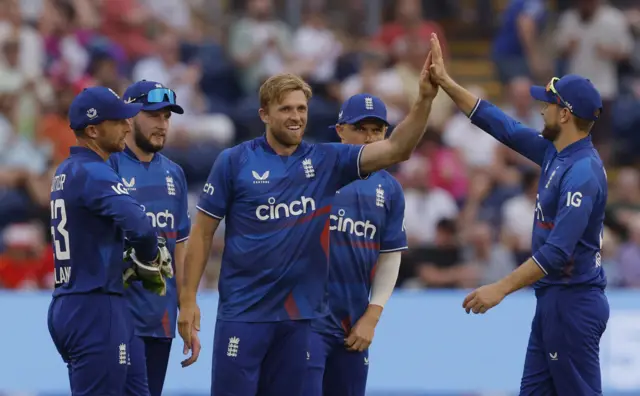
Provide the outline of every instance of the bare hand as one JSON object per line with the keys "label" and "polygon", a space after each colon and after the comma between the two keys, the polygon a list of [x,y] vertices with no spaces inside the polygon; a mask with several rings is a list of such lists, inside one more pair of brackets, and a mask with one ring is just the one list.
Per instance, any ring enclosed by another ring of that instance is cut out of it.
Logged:
{"label": "bare hand", "polygon": [[444,61],[442,51],[437,35],[432,32],[430,42],[431,40],[431,63],[429,67],[431,81],[435,84],[440,85],[448,78],[448,75],[444,65]]}
{"label": "bare hand", "polygon": [[476,314],[484,314],[490,309],[499,304],[507,294],[495,283],[478,288],[470,293],[465,299],[463,303],[463,307],[468,314],[472,311]]}
{"label": "bare hand", "polygon": [[200,331],[200,310],[195,300],[193,302],[185,303],[181,303],[179,312],[178,325],[179,333],[185,344],[185,347],[195,352],[193,343],[194,339],[193,334],[195,329],[196,332]]}
{"label": "bare hand", "polygon": [[198,330],[192,329],[191,336],[191,347],[187,346],[186,342],[184,343],[183,352],[184,356],[188,354],[189,350],[191,350],[191,356],[181,362],[181,365],[184,369],[197,361],[201,350],[201,345],[198,334]]}
{"label": "bare hand", "polygon": [[439,88],[437,84],[434,83],[430,75],[431,73],[430,68],[432,64],[432,59],[433,55],[431,51],[430,51],[425,62],[420,74],[419,85],[419,97],[425,99],[432,99],[436,97]]}
{"label": "bare hand", "polygon": [[364,315],[358,320],[345,341],[345,345],[349,351],[356,351],[361,352],[367,350],[371,344],[374,336],[377,319]]}

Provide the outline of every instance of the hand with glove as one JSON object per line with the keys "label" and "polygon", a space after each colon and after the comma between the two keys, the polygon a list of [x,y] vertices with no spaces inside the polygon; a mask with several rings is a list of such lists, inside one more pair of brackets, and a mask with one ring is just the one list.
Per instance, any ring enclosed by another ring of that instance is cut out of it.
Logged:
{"label": "hand with glove", "polygon": [[166,279],[174,276],[173,272],[171,255],[166,245],[166,240],[162,237],[158,237],[158,255],[154,261],[145,263],[136,258],[135,249],[131,248],[126,249],[124,253],[124,262],[130,265],[123,273],[123,278],[126,289],[133,281],[140,280],[145,289],[161,296],[166,295]]}

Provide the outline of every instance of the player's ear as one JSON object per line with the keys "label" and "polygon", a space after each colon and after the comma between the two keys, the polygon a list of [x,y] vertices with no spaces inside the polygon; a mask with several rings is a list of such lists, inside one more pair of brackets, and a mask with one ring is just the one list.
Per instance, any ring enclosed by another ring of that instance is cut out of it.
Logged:
{"label": "player's ear", "polygon": [[343,135],[344,133],[344,125],[340,124],[336,124],[335,128],[337,133],[341,140],[345,140]]}
{"label": "player's ear", "polygon": [[268,124],[269,118],[267,111],[263,108],[261,107],[259,110],[259,115],[261,119],[264,124]]}
{"label": "player's ear", "polygon": [[93,125],[90,125],[85,128],[84,133],[87,137],[94,139],[98,136],[98,133],[97,126]]}

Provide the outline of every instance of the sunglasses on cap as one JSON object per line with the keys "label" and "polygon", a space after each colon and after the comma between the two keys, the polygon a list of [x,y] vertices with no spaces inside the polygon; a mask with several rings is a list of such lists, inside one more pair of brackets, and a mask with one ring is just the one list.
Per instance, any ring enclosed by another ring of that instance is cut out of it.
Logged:
{"label": "sunglasses on cap", "polygon": [[548,84],[546,86],[546,90],[547,92],[551,92],[555,97],[558,103],[557,104],[562,106],[566,108],[573,114],[573,110],[571,105],[563,99],[561,95],[558,92],[554,85],[554,84],[560,80],[560,78],[556,77],[552,77]]}
{"label": "sunglasses on cap", "polygon": [[177,104],[176,103],[176,96],[175,92],[170,89],[166,88],[157,88],[153,89],[146,93],[134,98],[130,98],[126,101],[129,103],[134,103],[146,97],[146,102],[150,104],[157,103],[162,103],[167,102],[173,105]]}

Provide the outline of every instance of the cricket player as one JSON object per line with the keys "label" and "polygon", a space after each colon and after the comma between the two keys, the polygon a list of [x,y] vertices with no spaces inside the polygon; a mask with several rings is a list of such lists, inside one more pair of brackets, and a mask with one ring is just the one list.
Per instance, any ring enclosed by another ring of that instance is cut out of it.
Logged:
{"label": "cricket player", "polygon": [[601,96],[589,80],[576,75],[553,78],[546,87],[531,87],[531,96],[544,104],[542,115],[546,126],[541,134],[515,121],[489,102],[479,99],[458,85],[448,76],[444,67],[438,41],[435,35],[432,39],[433,62],[430,75],[469,117],[470,121],[502,142],[542,167],[534,218],[532,245],[533,256],[509,275],[497,282],[477,289],[467,296],[463,304],[467,312],[483,313],[501,302],[506,295],[529,285],[534,285],[537,302],[522,378],[520,395],[570,395],[593,396],[602,394],[599,360],[599,342],[609,319],[609,305],[605,295],[606,277],[601,264],[604,212],[607,196],[607,181],[602,162],[591,141],[590,130],[602,112]]}
{"label": "cricket player", "polygon": [[128,372],[133,331],[129,310],[125,299],[123,273],[128,269],[123,260],[125,232],[133,249],[134,265],[147,268],[137,276],[171,261],[166,248],[159,248],[156,232],[139,204],[127,192],[116,172],[105,162],[110,154],[124,150],[126,136],[131,130],[129,119],[139,114],[142,104],[125,104],[116,93],[105,87],[87,88],[75,98],[69,109],[70,124],[77,138],[77,146],[71,147],[71,154],[56,170],[51,189],[51,220],[55,265],[55,288],[48,314],[48,326],[52,339],[68,368],[72,395],[124,395]]}
{"label": "cricket player", "polygon": [[[147,388],[151,396],[161,396],[177,319],[178,297],[177,285],[180,281],[190,226],[187,197],[187,186],[182,168],[158,152],[164,147],[172,113],[183,114],[183,108],[177,104],[175,92],[157,82],[142,80],[131,85],[124,94],[124,100],[128,103],[140,103],[143,109],[133,118],[133,133],[127,136],[125,151],[111,155],[109,162],[120,177],[124,187],[142,206],[156,232],[166,240],[167,247],[172,256],[176,276],[166,282],[166,295],[161,296],[146,289],[138,281],[126,290],[126,296],[133,314],[135,338],[132,344],[132,355],[143,357],[138,360],[133,360],[130,369],[138,373],[127,384],[127,391],[136,395]],[[197,359],[199,344],[196,334],[194,341],[196,345],[192,357],[182,363],[188,365]]]}
{"label": "cricket player", "polygon": [[[221,219],[225,218],[226,232],[219,286],[220,293],[213,353],[212,394],[217,396],[286,395],[302,395],[307,369],[307,358],[310,321],[327,315],[329,241],[331,204],[338,190],[353,181],[366,178],[370,173],[408,159],[424,132],[433,98],[437,91],[428,76],[427,59],[419,83],[419,95],[409,114],[390,138],[366,145],[326,144],[310,144],[301,140],[306,126],[311,89],[300,77],[289,74],[276,75],[268,79],[260,88],[260,116],[266,127],[266,135],[223,151],[216,160],[202,192],[187,252],[184,283],[180,301],[179,331],[187,344],[191,343],[190,334],[192,327],[199,328],[199,310],[196,303],[196,291],[209,255],[212,237]],[[379,104],[370,96],[362,96],[360,106],[373,113]]]}
{"label": "cricket player", "polygon": [[[347,185],[338,191],[333,202],[329,223],[331,243],[328,289],[329,315],[312,321],[312,330],[309,343],[309,370],[305,385],[304,396],[364,396],[369,366],[368,348],[371,343],[384,306],[393,292],[399,271],[402,251],[407,249],[407,237],[403,226],[405,203],[402,187],[391,174],[383,170],[372,174],[365,180],[359,180]],[[379,98],[366,94],[358,94],[347,100],[342,106],[336,128],[337,132],[344,144],[370,144],[384,140],[388,127],[386,106]],[[373,110],[368,109],[364,100],[367,96],[372,99]]]}

